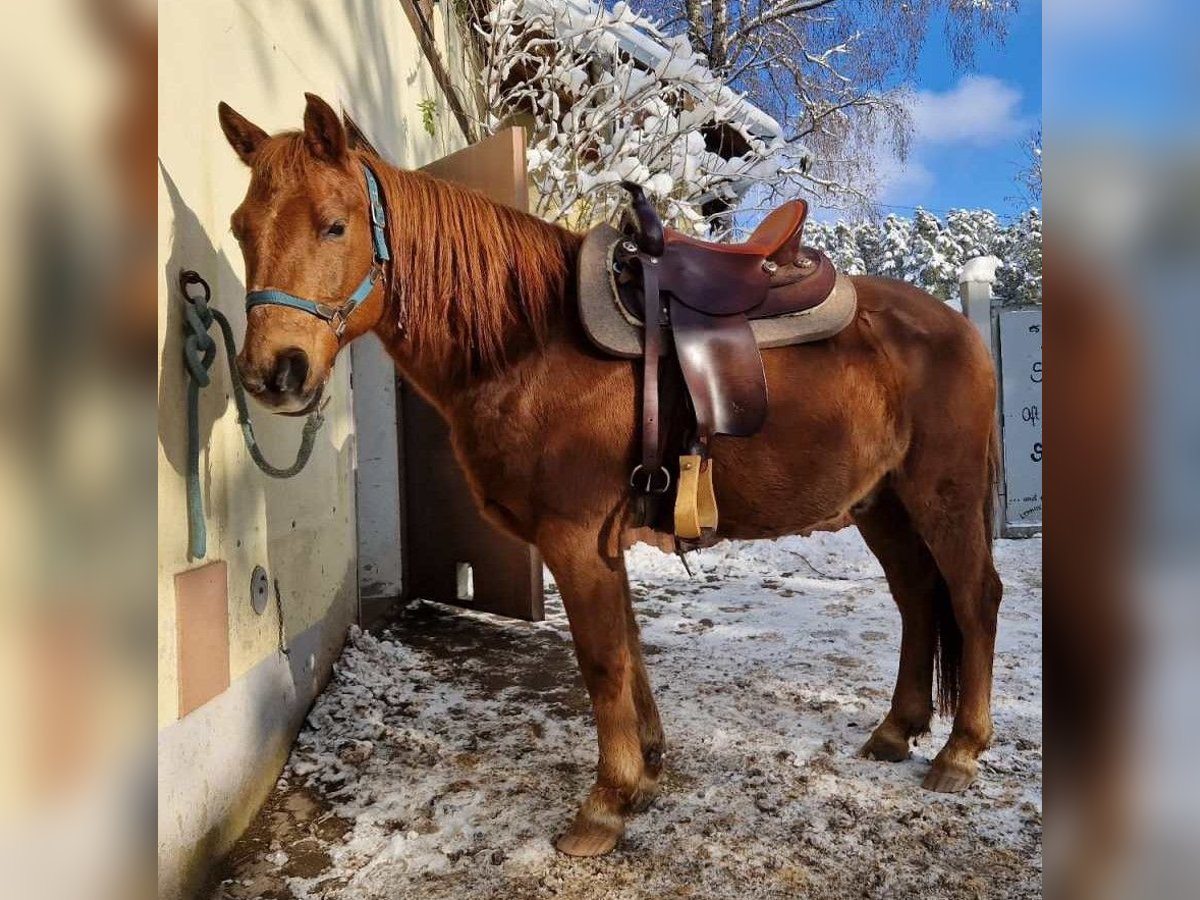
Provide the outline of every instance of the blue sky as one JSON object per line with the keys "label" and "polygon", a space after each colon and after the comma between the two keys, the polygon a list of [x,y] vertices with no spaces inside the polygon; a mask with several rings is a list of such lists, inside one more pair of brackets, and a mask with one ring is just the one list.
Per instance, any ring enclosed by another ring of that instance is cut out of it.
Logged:
{"label": "blue sky", "polygon": [[910,86],[916,92],[914,105],[915,135],[908,164],[902,168],[895,160],[880,160],[888,180],[880,199],[884,212],[909,213],[917,204],[938,213],[953,208],[990,208],[1007,217],[1023,210],[1016,179],[1023,160],[1023,143],[1040,124],[1042,97],[1042,9],[1039,0],[1023,0],[1020,12],[1011,20],[1008,38],[1002,47],[986,43],[979,47],[974,63],[967,69],[955,69],[943,45],[940,23],[931,23],[930,36]]}
{"label": "blue sky", "polygon": [[1200,5],[1191,0],[1055,0],[1046,10],[1047,69],[1045,75],[1045,93],[1050,116],[1057,129],[1120,132],[1153,139],[1185,135],[1194,138],[1198,126],[1194,113],[1200,78],[1200,54],[1196,39],[1200,33]]}

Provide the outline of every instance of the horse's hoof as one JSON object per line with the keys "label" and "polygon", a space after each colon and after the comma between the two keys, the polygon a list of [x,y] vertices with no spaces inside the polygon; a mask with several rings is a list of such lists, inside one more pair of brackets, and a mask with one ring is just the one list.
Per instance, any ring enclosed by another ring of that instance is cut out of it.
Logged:
{"label": "horse's hoof", "polygon": [[872,735],[861,748],[858,755],[864,758],[890,762],[898,762],[908,759],[911,754],[908,738],[893,726],[885,722],[875,729]]}
{"label": "horse's hoof", "polygon": [[555,845],[557,850],[566,855],[576,857],[594,857],[606,854],[614,849],[623,834],[624,824],[619,816],[612,822],[599,821],[587,816],[581,811],[568,832],[557,840]]}
{"label": "horse's hoof", "polygon": [[973,762],[969,765],[954,763],[943,763],[935,760],[933,767],[926,775],[922,784],[923,788],[930,791],[942,793],[957,793],[966,790],[975,779],[977,767]]}

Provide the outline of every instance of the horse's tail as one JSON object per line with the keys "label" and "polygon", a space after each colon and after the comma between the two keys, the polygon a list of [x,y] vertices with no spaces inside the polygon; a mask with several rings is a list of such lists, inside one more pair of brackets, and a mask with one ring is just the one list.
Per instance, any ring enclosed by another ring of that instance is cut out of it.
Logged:
{"label": "horse's tail", "polygon": [[[937,646],[936,661],[938,709],[942,715],[953,716],[958,706],[962,657],[963,635],[955,618],[947,585],[943,577],[937,586],[934,603],[934,618]],[[995,536],[995,505],[1000,454],[999,429],[993,421],[989,439],[987,458],[987,479],[985,499],[982,508],[984,532],[990,548]],[[999,591],[998,582],[993,589]]]}
{"label": "horse's tail", "polygon": [[984,527],[989,546],[995,541],[995,502],[997,498],[999,489],[1000,453],[1001,453],[999,427],[993,420],[989,444],[987,464],[987,491],[984,506]]}
{"label": "horse's tail", "polygon": [[936,666],[938,710],[942,716],[953,716],[958,706],[963,643],[963,636],[954,615],[949,590],[944,577],[940,577],[934,596],[934,619],[937,651],[935,655]]}

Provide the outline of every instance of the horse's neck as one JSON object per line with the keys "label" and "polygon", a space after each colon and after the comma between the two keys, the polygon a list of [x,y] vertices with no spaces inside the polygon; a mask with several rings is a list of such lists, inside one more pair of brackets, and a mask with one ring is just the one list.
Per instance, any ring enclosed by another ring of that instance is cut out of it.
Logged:
{"label": "horse's neck", "polygon": [[[545,332],[539,337],[519,306],[520,287],[510,261],[485,241],[472,248],[478,253],[495,255],[486,263],[508,273],[508,300],[514,304],[504,336],[505,358],[499,365],[479,367],[470,358],[471,348],[456,345],[450,328],[424,328],[419,335],[409,331],[400,304],[446,302],[444,298],[424,297],[419,298],[399,297],[404,290],[401,284],[375,330],[403,374],[448,418],[460,417],[474,404],[486,404],[527,379],[544,364],[552,348],[556,356],[570,355],[579,337],[578,314],[573,310],[575,297],[574,276],[581,236],[559,229],[547,228],[543,233],[546,252],[568,272],[561,291],[545,307]],[[453,307],[445,314],[453,317]]]}
{"label": "horse's neck", "polygon": [[405,379],[437,409],[449,427],[458,459],[478,493],[493,500],[512,490],[521,495],[544,448],[546,422],[560,418],[573,390],[568,384],[576,369],[575,362],[586,359],[579,345],[577,330],[566,313],[566,296],[543,343],[529,345],[526,350],[502,367],[486,373],[449,376],[436,362],[437,355],[411,353],[402,334],[385,343]]}
{"label": "horse's neck", "polygon": [[413,348],[407,336],[396,328],[378,328],[377,332],[398,368],[405,378],[453,424],[468,415],[475,407],[493,405],[498,397],[505,396],[545,368],[553,357],[562,357],[564,350],[570,354],[574,345],[564,311],[555,310],[549,334],[543,343],[536,343],[530,333],[520,337],[521,350],[513,355],[504,365],[483,371],[465,371],[459,366],[446,363],[460,347],[431,347]]}

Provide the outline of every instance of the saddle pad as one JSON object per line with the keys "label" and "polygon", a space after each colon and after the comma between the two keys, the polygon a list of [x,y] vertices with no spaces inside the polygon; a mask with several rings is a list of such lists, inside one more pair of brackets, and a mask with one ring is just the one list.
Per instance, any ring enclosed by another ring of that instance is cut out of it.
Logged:
{"label": "saddle pad", "polygon": [[[610,263],[614,247],[624,236],[610,225],[599,225],[587,233],[580,251],[577,274],[577,283],[580,315],[586,332],[596,347],[617,356],[635,358],[643,355],[643,331],[641,322],[629,316],[619,302]],[[801,312],[749,321],[759,348],[769,348],[816,341],[831,337],[847,326],[856,313],[857,299],[854,286],[849,278],[839,273],[832,291],[822,303]]]}

